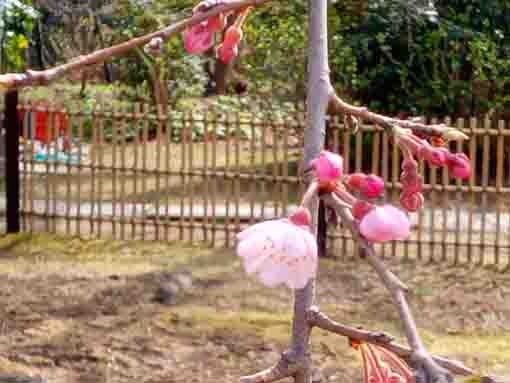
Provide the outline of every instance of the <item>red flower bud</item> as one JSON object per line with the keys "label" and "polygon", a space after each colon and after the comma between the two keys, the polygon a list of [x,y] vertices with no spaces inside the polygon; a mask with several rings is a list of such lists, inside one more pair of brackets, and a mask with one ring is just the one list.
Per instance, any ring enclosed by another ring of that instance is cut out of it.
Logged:
{"label": "red flower bud", "polygon": [[353,217],[358,220],[360,220],[368,213],[372,210],[375,209],[375,205],[365,201],[358,200],[358,201],[354,203],[352,210]]}
{"label": "red flower bud", "polygon": [[424,201],[423,193],[411,191],[404,191],[401,196],[400,198],[400,202],[401,204],[407,211],[414,212],[422,208]]}

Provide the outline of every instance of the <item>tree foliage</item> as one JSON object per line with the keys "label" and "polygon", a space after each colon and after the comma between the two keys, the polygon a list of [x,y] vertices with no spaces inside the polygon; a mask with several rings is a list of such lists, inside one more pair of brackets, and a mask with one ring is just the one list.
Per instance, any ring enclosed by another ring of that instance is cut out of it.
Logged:
{"label": "tree foliage", "polygon": [[34,21],[39,15],[31,5],[31,1],[11,0],[5,0],[0,3],[0,73],[6,71],[19,71],[25,69],[26,57],[26,50],[29,45],[31,32],[33,28]]}

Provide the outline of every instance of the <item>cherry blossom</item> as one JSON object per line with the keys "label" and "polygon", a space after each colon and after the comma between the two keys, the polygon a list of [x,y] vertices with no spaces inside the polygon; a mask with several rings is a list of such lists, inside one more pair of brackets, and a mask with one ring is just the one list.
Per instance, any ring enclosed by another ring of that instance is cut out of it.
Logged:
{"label": "cherry blossom", "polygon": [[256,224],[239,233],[237,237],[239,241],[237,248],[238,255],[243,258],[245,271],[256,274],[262,283],[269,287],[274,287],[283,283],[294,290],[304,288],[310,279],[314,278],[318,267],[317,247],[315,239],[309,230],[310,220],[310,213],[306,208],[301,207],[287,219],[272,220]]}

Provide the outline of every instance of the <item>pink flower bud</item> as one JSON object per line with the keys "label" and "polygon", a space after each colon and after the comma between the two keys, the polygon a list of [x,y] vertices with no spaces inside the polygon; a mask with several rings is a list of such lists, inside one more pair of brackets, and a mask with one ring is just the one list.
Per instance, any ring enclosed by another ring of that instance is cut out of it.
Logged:
{"label": "pink flower bud", "polygon": [[421,192],[423,188],[423,179],[418,173],[418,166],[415,160],[407,160],[407,159],[403,161],[402,166],[403,171],[400,176],[400,181],[404,190],[404,191],[415,192]]}
{"label": "pink flower bud", "polygon": [[343,161],[342,157],[338,155],[328,151],[322,151],[317,159],[313,160],[311,164],[314,168],[320,183],[333,181],[337,181],[342,175],[343,171]]}
{"label": "pink flower bud", "polygon": [[471,164],[469,158],[463,153],[457,153],[455,154],[451,154],[447,159],[447,165],[453,176],[458,178],[465,179],[470,178],[472,170],[471,169]]}
{"label": "pink flower bud", "polygon": [[304,207],[299,207],[294,213],[289,216],[289,220],[295,225],[300,226],[309,226],[311,222],[311,215],[308,209]]}
{"label": "pink flower bud", "polygon": [[375,175],[366,175],[362,173],[354,173],[348,177],[347,183],[350,188],[357,191],[361,192],[362,195],[367,198],[372,199],[379,197],[384,191],[384,181],[379,177]]}
{"label": "pink flower bud", "polygon": [[402,170],[408,172],[413,172],[417,173],[418,165],[418,163],[413,159],[405,159],[402,163]]}
{"label": "pink flower bud", "polygon": [[233,58],[237,56],[238,52],[238,45],[241,40],[243,36],[243,33],[239,26],[233,25],[227,29],[225,33],[224,40],[218,49],[218,56],[220,60],[226,64],[230,62]]}
{"label": "pink flower bud", "polygon": [[238,55],[238,48],[237,46],[231,47],[225,46],[223,43],[218,49],[217,53],[219,58],[223,63],[227,64]]}
{"label": "pink flower bud", "polygon": [[422,208],[424,202],[424,198],[422,192],[408,191],[404,191],[400,198],[400,203],[406,210],[411,212],[415,212]]}
{"label": "pink flower bud", "polygon": [[372,242],[383,242],[393,240],[402,240],[406,238],[410,235],[410,223],[406,214],[400,210],[390,205],[385,205],[371,210],[363,217],[360,223],[360,232],[363,237]]}
{"label": "pink flower bud", "polygon": [[351,189],[355,190],[359,190],[362,186],[362,185],[365,181],[366,177],[366,175],[362,173],[354,173],[349,175],[347,180],[347,184]]}
{"label": "pink flower bud", "polygon": [[369,212],[374,209],[375,209],[375,205],[365,201],[357,200],[359,201],[355,202],[352,208],[352,214],[355,219],[360,220]]}
{"label": "pink flower bud", "polygon": [[365,182],[360,191],[367,198],[371,199],[379,197],[384,191],[384,181],[379,177],[372,174],[365,177]]}
{"label": "pink flower bud", "polygon": [[219,14],[219,15],[212,17],[207,20],[207,26],[210,31],[215,32],[220,32],[224,29],[226,24],[225,17],[223,14]]}
{"label": "pink flower bud", "polygon": [[439,148],[434,147],[429,144],[425,142],[425,144],[420,148],[418,152],[418,156],[424,159],[432,165],[435,166],[443,166],[446,162],[446,158],[444,152]]}
{"label": "pink flower bud", "polygon": [[203,53],[209,49],[214,45],[214,33],[207,27],[207,22],[203,22],[195,25],[188,29],[184,31],[184,45],[187,52],[191,54],[199,54]]}

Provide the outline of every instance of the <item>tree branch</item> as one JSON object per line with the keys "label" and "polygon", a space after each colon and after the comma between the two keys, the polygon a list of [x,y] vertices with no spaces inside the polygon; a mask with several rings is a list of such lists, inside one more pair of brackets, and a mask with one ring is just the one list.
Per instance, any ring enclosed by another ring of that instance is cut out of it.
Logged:
{"label": "tree branch", "polygon": [[241,377],[239,383],[268,383],[277,381],[294,375],[298,369],[298,364],[294,363],[288,358],[286,353],[284,353],[278,363],[268,368],[253,375]]}
{"label": "tree branch", "polygon": [[[373,344],[383,347],[401,357],[407,359],[412,355],[412,350],[404,346],[394,342],[394,338],[387,334],[380,332],[375,332],[359,329],[344,325],[334,321],[316,307],[313,307],[308,313],[308,317],[310,325],[340,335],[347,337],[350,339]],[[433,359],[440,365],[455,374],[466,376],[476,374],[473,370],[465,366],[460,362],[437,356],[433,356]]]}
{"label": "tree branch", "polygon": [[98,50],[90,54],[78,57],[64,64],[42,71],[33,71],[29,70],[24,73],[11,73],[0,75],[0,88],[11,89],[32,86],[44,86],[56,80],[73,71],[84,68],[84,67],[101,63],[113,57],[124,55],[132,49],[136,47],[146,45],[154,38],[159,37],[166,41],[172,36],[188,27],[201,22],[209,18],[218,14],[241,9],[250,6],[257,6],[268,2],[272,0],[239,0],[217,6],[206,12],[198,13],[191,17],[178,22],[158,31],[143,36],[137,37],[120,44],[107,48]]}
{"label": "tree branch", "polygon": [[417,374],[417,381],[444,383],[453,381],[453,379],[449,372],[435,362],[430,354],[425,347],[418,333],[416,324],[413,317],[408,303],[405,297],[405,289],[403,285],[394,274],[387,270],[384,264],[376,254],[373,245],[361,237],[354,219],[350,211],[344,207],[339,198],[331,194],[322,196],[328,205],[333,208],[350,230],[362,253],[375,270],[383,282],[390,292],[393,300],[399,310],[400,317],[403,323],[407,339],[412,349],[412,353],[410,359],[414,363]]}
{"label": "tree branch", "polygon": [[347,103],[334,93],[332,93],[329,100],[328,111],[329,114],[339,114],[341,113],[354,116],[362,120],[371,122],[378,125],[391,132],[394,126],[398,126],[402,128],[409,129],[426,135],[432,137],[441,137],[448,140],[468,139],[468,137],[457,129],[453,127],[449,127],[444,124],[439,124],[427,125],[422,123],[409,120],[403,120],[389,117],[372,112],[365,107],[357,107]]}

